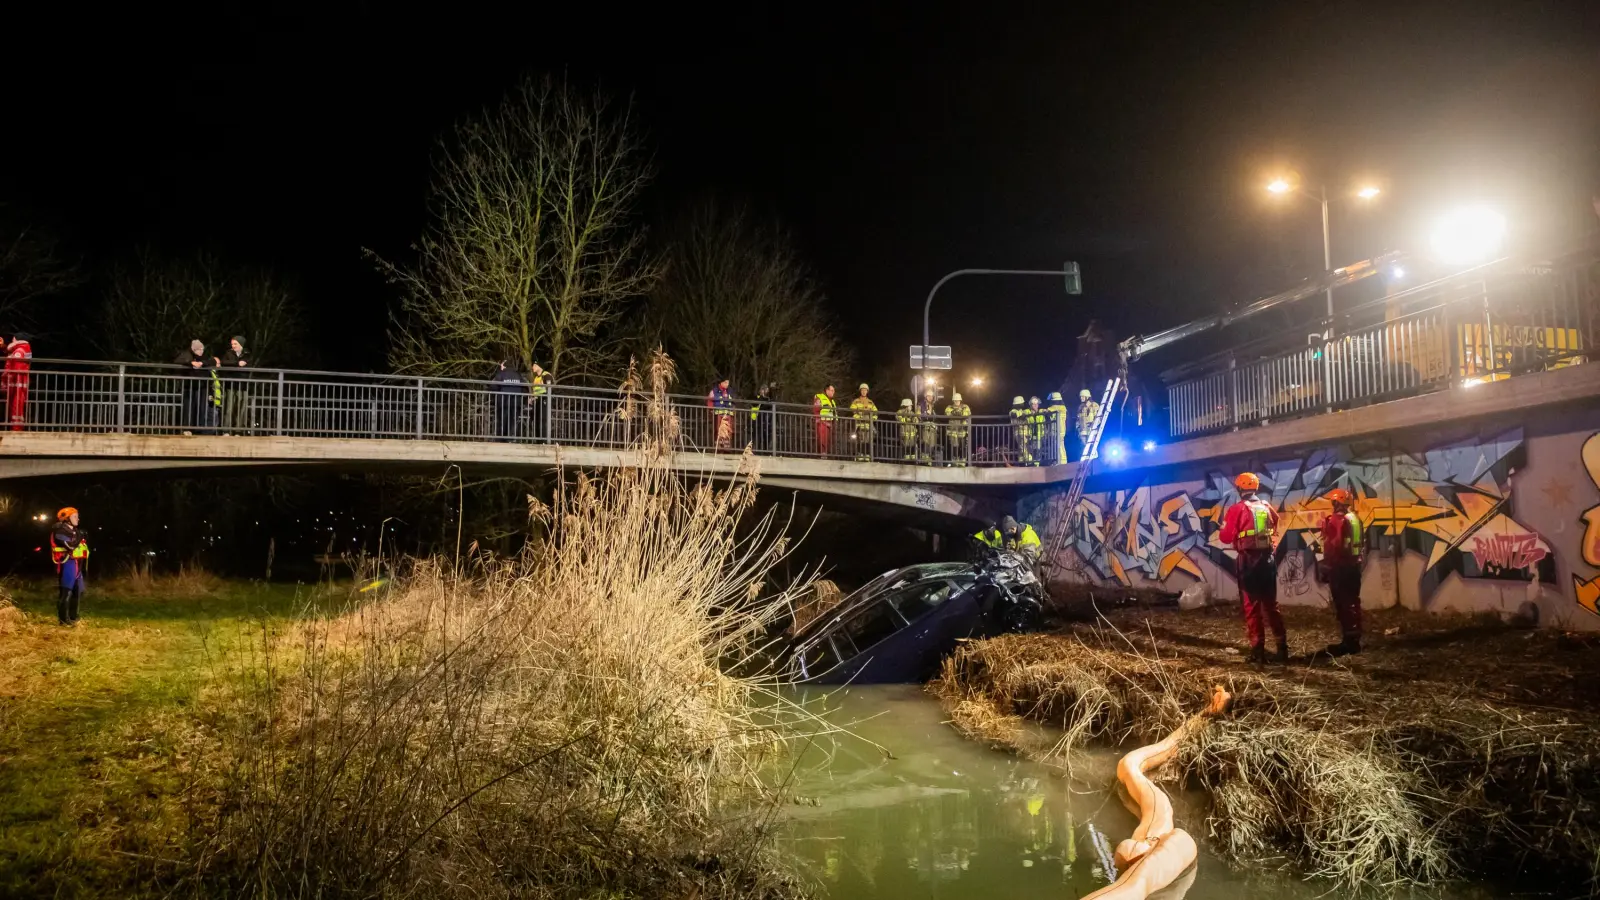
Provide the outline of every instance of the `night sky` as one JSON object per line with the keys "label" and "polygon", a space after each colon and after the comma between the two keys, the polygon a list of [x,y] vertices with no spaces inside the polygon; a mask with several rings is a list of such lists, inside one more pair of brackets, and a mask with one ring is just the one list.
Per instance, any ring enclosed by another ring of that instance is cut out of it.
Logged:
{"label": "night sky", "polygon": [[0,197],[61,228],[90,259],[148,240],[176,254],[204,246],[245,262],[272,264],[298,280],[315,309],[315,340],[330,368],[380,369],[389,290],[361,257],[362,246],[399,255],[421,227],[430,142],[454,121],[493,100],[522,73],[551,73],[634,97],[660,172],[643,214],[654,221],[708,192],[744,200],[790,225],[823,281],[844,334],[862,353],[861,373],[902,372],[928,287],[947,270],[970,266],[1052,268],[1071,258],[1083,264],[1086,296],[1066,298],[1058,280],[956,282],[935,305],[934,338],[1002,386],[975,405],[990,412],[1011,393],[1053,390],[1070,362],[1073,338],[1093,314],[1121,333],[1159,328],[1285,286],[1321,267],[1317,207],[1265,203],[1261,185],[1279,163],[1337,187],[1375,176],[1387,189],[1377,206],[1335,211],[1335,265],[1418,242],[1429,216],[1451,201],[1488,201],[1502,209],[1522,239],[1596,225],[1588,197],[1600,186],[1600,2],[1563,3],[911,4],[868,12],[813,3],[775,6],[763,12],[633,12],[619,4],[580,4],[519,14],[455,3],[424,16],[371,4],[297,12],[260,11],[111,19],[85,10],[8,27],[0,67],[6,107]]}

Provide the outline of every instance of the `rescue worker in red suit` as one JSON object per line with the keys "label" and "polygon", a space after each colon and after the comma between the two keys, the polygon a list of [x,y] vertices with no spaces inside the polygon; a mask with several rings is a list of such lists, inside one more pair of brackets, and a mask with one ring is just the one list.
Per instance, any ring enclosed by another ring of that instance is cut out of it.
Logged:
{"label": "rescue worker in red suit", "polygon": [[1232,545],[1236,551],[1237,577],[1252,662],[1264,663],[1267,659],[1264,643],[1264,625],[1270,627],[1276,639],[1277,649],[1274,662],[1287,662],[1288,654],[1285,627],[1277,602],[1277,581],[1273,540],[1278,524],[1278,515],[1271,505],[1259,497],[1260,479],[1253,473],[1246,472],[1236,477],[1235,484],[1242,498],[1226,511],[1219,537],[1223,543]]}
{"label": "rescue worker in red suit", "polygon": [[1328,655],[1339,656],[1359,653],[1362,629],[1360,600],[1364,529],[1358,514],[1351,510],[1352,495],[1342,488],[1335,488],[1326,495],[1332,505],[1332,511],[1324,520],[1321,527],[1321,539],[1323,554],[1321,574],[1330,591],[1332,602],[1341,630],[1342,640],[1325,648]]}
{"label": "rescue worker in red suit", "polygon": [[10,431],[24,431],[29,383],[30,362],[32,355],[28,334],[16,333],[6,346],[6,358],[3,372],[0,376],[5,392]]}
{"label": "rescue worker in red suit", "polygon": [[50,536],[51,555],[59,575],[58,616],[60,624],[64,626],[75,625],[79,618],[79,606],[84,588],[84,577],[89,551],[85,534],[79,526],[79,514],[77,508],[67,507],[58,511],[56,524]]}

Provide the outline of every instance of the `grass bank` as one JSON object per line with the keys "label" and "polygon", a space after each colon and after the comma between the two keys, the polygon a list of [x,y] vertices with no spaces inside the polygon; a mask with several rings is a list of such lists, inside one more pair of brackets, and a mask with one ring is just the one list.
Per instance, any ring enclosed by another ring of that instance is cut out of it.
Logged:
{"label": "grass bank", "polygon": [[55,626],[52,599],[40,591],[24,599],[25,621],[0,636],[0,655],[7,659],[0,790],[0,896],[53,896],[654,898],[765,900],[801,893],[769,848],[788,753],[808,728],[805,712],[784,702],[757,661],[776,618],[813,590],[809,583],[777,584],[771,574],[788,547],[775,517],[746,521],[757,487],[753,471],[721,484],[687,481],[670,467],[678,424],[664,398],[671,364],[661,357],[652,368],[653,389],[617,407],[639,436],[634,464],[597,477],[564,477],[550,506],[528,499],[533,539],[519,557],[495,559],[466,547],[459,558],[389,561],[396,576],[305,601],[280,589],[223,587],[194,573],[162,585],[138,577],[91,595],[80,628]]}
{"label": "grass bank", "polygon": [[230,583],[192,577],[135,584],[91,580],[80,626],[66,629],[56,624],[54,587],[46,583],[16,585],[13,598],[20,612],[0,638],[0,897],[136,895],[184,852],[184,760],[191,711],[218,658],[234,652],[264,625],[299,615],[313,596],[293,586]]}
{"label": "grass bank", "polygon": [[[1551,631],[1523,631],[1485,620],[1391,612],[1369,615],[1367,653],[1337,664],[1308,657],[1332,636],[1328,613],[1288,609],[1294,664],[1257,670],[1241,663],[1237,609],[1193,613],[1127,610],[1053,634],[1008,636],[966,645],[947,662],[934,688],[957,726],[970,735],[1045,760],[1069,763],[1072,748],[1092,743],[1119,745],[1152,741],[1180,723],[1213,683],[1225,684],[1236,698],[1235,712],[1187,740],[1166,778],[1206,790],[1211,800],[1204,829],[1217,852],[1240,861],[1287,860],[1303,872],[1352,884],[1430,883],[1470,874],[1554,888],[1564,896],[1600,896],[1600,696],[1592,689],[1600,672],[1600,643]],[[1062,728],[1060,740],[1044,739],[1029,720]]]}

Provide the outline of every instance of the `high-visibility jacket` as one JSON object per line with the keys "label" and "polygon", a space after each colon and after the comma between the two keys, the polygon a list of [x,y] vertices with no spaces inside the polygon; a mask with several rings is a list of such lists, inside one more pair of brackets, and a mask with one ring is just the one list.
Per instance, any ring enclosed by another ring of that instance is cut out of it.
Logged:
{"label": "high-visibility jacket", "polygon": [[1030,411],[1026,406],[1021,407],[1014,407],[1010,412],[1011,421],[1016,435],[1020,438],[1024,437],[1028,431]]}
{"label": "high-visibility jacket", "polygon": [[858,397],[851,401],[850,407],[857,422],[861,424],[871,423],[876,420],[877,408],[874,402],[870,398]]}
{"label": "high-visibility jacket", "polygon": [[835,400],[824,393],[817,393],[814,399],[813,411],[819,420],[831,422],[835,416]]}
{"label": "high-visibility jacket", "polygon": [[1027,553],[1037,554],[1042,549],[1042,543],[1036,532],[1030,524],[1022,523],[1017,536],[1007,536],[1005,543],[1006,549],[1017,550]]}
{"label": "high-visibility jacket", "polygon": [[1363,548],[1364,530],[1359,516],[1354,511],[1348,511],[1342,514],[1334,513],[1327,516],[1322,525],[1322,529],[1324,561],[1330,565],[1344,565],[1359,564]]}
{"label": "high-visibility jacket", "polygon": [[1091,432],[1100,413],[1100,404],[1092,400],[1079,402],[1076,424],[1078,433],[1086,439]]}
{"label": "high-visibility jacket", "polygon": [[1000,549],[1003,545],[1003,538],[997,526],[981,530],[972,536],[979,543],[994,549]]}
{"label": "high-visibility jacket", "polygon": [[1031,438],[1036,441],[1041,440],[1045,434],[1046,415],[1044,409],[1034,409],[1030,406],[1025,411],[1027,417],[1028,431]]}
{"label": "high-visibility jacket", "polygon": [[1235,504],[1227,510],[1219,537],[1224,544],[1231,544],[1239,552],[1255,552],[1270,551],[1273,547],[1273,538],[1278,522],[1277,512],[1268,504],[1253,495]]}
{"label": "high-visibility jacket", "polygon": [[59,566],[68,559],[87,559],[89,555],[89,548],[86,540],[77,527],[64,523],[55,528],[50,535],[52,562]]}
{"label": "high-visibility jacket", "polygon": [[763,413],[771,413],[773,410],[773,401],[767,397],[759,397],[751,402],[750,411],[750,421],[757,422]]}
{"label": "high-visibility jacket", "polygon": [[548,389],[545,383],[545,376],[542,372],[539,374],[533,375],[529,381],[531,393],[534,397],[539,397],[543,396],[547,393]]}
{"label": "high-visibility jacket", "polygon": [[918,433],[919,416],[914,408],[901,407],[897,412],[896,417],[901,426],[902,439],[908,442],[915,441]]}
{"label": "high-visibility jacket", "polygon": [[1065,435],[1069,416],[1068,408],[1063,403],[1055,403],[1045,409],[1050,435],[1053,437]]}
{"label": "high-visibility jacket", "polygon": [[959,405],[948,405],[943,413],[949,420],[947,433],[950,438],[957,440],[965,439],[968,433],[971,417],[970,405],[963,403]]}
{"label": "high-visibility jacket", "polygon": [[209,372],[211,387],[209,401],[213,406],[222,407],[222,386],[217,367],[210,367]]}

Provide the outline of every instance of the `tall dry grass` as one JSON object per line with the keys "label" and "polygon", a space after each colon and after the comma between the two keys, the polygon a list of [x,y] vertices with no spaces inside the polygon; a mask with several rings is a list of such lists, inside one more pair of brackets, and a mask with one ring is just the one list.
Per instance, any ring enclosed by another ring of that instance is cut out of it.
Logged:
{"label": "tall dry grass", "polygon": [[626,896],[760,897],[786,894],[788,885],[767,856],[766,826],[778,794],[772,778],[803,721],[801,712],[776,699],[769,676],[734,677],[728,671],[762,670],[749,662],[772,624],[810,585],[771,589],[766,581],[786,548],[772,515],[742,525],[757,489],[753,470],[725,486],[685,482],[669,467],[677,425],[664,401],[671,363],[659,355],[651,367],[651,393],[627,400],[616,412],[638,435],[632,467],[565,480],[549,506],[530,500],[530,516],[543,538],[514,560],[422,560],[348,612],[262,638],[255,665],[244,672],[222,723],[228,750],[215,818],[201,825],[199,883],[203,889],[256,897],[591,896],[597,891]]}

